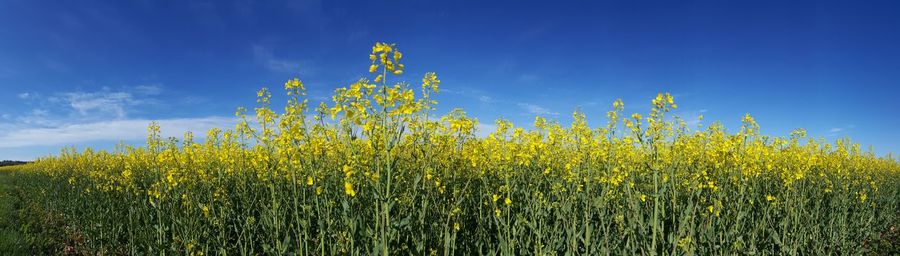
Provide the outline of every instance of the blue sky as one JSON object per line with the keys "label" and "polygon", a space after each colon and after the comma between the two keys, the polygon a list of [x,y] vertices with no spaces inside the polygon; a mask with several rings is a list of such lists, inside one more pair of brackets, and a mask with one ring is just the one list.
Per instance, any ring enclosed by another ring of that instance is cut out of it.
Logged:
{"label": "blue sky", "polygon": [[793,128],[806,128],[811,136],[832,140],[848,136],[866,146],[872,145],[878,154],[900,153],[900,140],[897,135],[900,86],[900,7],[896,1],[616,1],[541,2],[519,1],[387,1],[60,1],[0,0],[0,149],[0,159],[28,159],[58,152],[61,146],[109,148],[119,141],[141,144],[149,120],[160,120],[165,135],[176,136],[187,130],[201,133],[210,127],[232,126],[235,107],[254,105],[254,91],[264,86],[279,90],[283,81],[297,76],[304,81],[314,101],[328,98],[333,90],[366,75],[370,46],[377,41],[398,43],[407,67],[403,79],[416,83],[426,71],[438,72],[444,92],[438,97],[441,111],[461,106],[489,128],[495,118],[505,118],[527,126],[537,114],[568,124],[572,111],[581,108],[594,126],[601,123],[614,98],[623,98],[627,112],[646,112],[656,92],[671,92],[680,106],[675,113],[691,119],[702,113],[706,124],[717,119],[733,130],[738,128],[742,116],[748,112],[757,119],[766,135],[787,135]]}

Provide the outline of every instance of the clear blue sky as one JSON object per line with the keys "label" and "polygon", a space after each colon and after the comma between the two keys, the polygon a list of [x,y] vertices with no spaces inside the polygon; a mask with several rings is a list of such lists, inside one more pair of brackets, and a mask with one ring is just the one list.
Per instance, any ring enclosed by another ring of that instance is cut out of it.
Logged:
{"label": "clear blue sky", "polygon": [[396,42],[404,53],[407,69],[403,79],[417,83],[425,71],[437,71],[445,90],[439,98],[441,112],[459,106],[489,125],[500,116],[526,126],[536,113],[567,124],[574,109],[581,108],[594,125],[600,124],[613,99],[623,98],[627,112],[645,112],[656,92],[672,92],[680,106],[676,113],[692,118],[702,112],[705,124],[718,119],[734,131],[745,113],[755,116],[765,134],[786,135],[794,128],[806,128],[810,135],[831,140],[847,136],[865,145],[872,145],[879,154],[899,153],[900,101],[900,6],[897,1],[581,1],[572,3],[507,1],[360,1],[62,1],[0,0],[0,149],[0,159],[28,159],[56,152],[64,145],[109,148],[119,140],[140,144],[149,120],[160,120],[167,135],[177,135],[186,130],[202,131],[211,126],[231,126],[235,107],[254,105],[254,92],[263,85],[278,90],[285,79],[299,77],[305,82],[314,100],[327,98],[332,91],[366,74],[370,46],[377,41]]}

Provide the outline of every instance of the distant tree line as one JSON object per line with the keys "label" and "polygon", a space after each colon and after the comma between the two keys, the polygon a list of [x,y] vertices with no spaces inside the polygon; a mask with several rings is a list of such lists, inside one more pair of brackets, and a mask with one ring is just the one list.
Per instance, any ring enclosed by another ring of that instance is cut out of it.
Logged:
{"label": "distant tree line", "polygon": [[29,163],[28,161],[20,161],[6,160],[2,160],[4,161],[0,161],[0,167],[5,166],[19,165]]}

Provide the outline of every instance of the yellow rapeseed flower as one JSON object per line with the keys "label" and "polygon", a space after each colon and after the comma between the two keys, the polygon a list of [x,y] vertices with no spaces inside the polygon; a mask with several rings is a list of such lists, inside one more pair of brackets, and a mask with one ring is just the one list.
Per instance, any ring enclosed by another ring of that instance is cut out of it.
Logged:
{"label": "yellow rapeseed flower", "polygon": [[351,197],[355,197],[356,193],[356,192],[354,189],[354,185],[348,182],[345,182],[344,185],[345,194]]}

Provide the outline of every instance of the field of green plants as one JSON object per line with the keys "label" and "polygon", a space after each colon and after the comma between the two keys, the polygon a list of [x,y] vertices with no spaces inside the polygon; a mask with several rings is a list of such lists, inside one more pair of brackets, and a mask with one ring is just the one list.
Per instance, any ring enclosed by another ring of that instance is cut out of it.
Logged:
{"label": "field of green plants", "polygon": [[[780,255],[899,254],[896,229],[900,223],[900,162],[890,157],[880,157],[845,138],[830,142],[808,137],[802,129],[785,136],[763,136],[751,115],[744,116],[742,126],[730,133],[717,123],[703,127],[689,127],[683,119],[668,113],[677,107],[671,95],[661,92],[648,105],[648,113],[624,113],[624,102],[614,101],[605,117],[588,117],[576,111],[570,125],[535,117],[533,127],[517,127],[505,119],[492,122],[498,128],[486,136],[476,136],[479,121],[458,109],[435,119],[440,81],[435,73],[427,73],[415,84],[393,80],[404,71],[403,56],[395,45],[377,43],[369,56],[371,76],[335,91],[331,103],[310,104],[301,80],[288,80],[283,87],[289,99],[283,107],[274,107],[269,89],[257,92],[258,106],[249,111],[239,107],[237,115],[242,121],[237,126],[209,130],[201,141],[189,132],[180,139],[159,137],[159,125],[149,124],[146,146],[119,145],[113,152],[69,149],[33,163],[0,169],[1,236],[0,250],[38,254],[103,255],[691,255],[776,254]],[[604,118],[607,124],[589,128],[587,118]]]}

